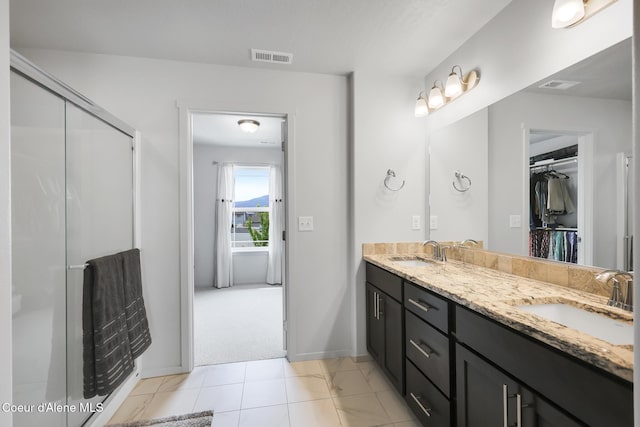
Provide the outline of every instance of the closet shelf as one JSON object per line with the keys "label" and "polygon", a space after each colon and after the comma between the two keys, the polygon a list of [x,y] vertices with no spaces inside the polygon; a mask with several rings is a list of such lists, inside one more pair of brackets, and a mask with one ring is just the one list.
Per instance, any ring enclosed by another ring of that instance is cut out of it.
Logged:
{"label": "closet shelf", "polygon": [[576,156],[572,157],[561,159],[549,161],[542,161],[532,164],[528,165],[530,169],[539,168],[547,168],[550,166],[555,166],[565,164],[573,163],[578,161],[578,157]]}

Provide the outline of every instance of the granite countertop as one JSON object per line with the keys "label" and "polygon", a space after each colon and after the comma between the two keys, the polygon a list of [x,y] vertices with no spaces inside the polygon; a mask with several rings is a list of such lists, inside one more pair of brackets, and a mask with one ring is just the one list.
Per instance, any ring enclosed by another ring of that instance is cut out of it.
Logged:
{"label": "granite countertop", "polygon": [[633,345],[615,345],[589,335],[516,308],[515,305],[563,302],[594,312],[603,312],[624,322],[632,322],[632,313],[607,305],[607,298],[589,293],[514,275],[454,260],[445,263],[435,262],[430,265],[417,267],[403,266],[392,261],[400,258],[411,259],[417,255],[386,255],[364,255],[365,260],[409,281],[432,291],[516,330],[619,377],[629,382],[633,382]]}

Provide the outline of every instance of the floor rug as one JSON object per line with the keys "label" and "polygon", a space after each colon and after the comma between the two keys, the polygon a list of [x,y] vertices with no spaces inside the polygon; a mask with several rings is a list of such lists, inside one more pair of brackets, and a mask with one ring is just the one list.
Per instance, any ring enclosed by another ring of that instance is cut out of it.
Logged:
{"label": "floor rug", "polygon": [[194,297],[194,361],[196,366],[284,357],[286,353],[283,349],[282,312],[282,287],[266,285],[239,285],[229,288],[215,289],[217,288],[196,289]]}
{"label": "floor rug", "polygon": [[120,424],[110,424],[105,427],[144,427],[148,426],[159,427],[211,427],[213,419],[213,411],[203,411],[205,412],[194,413],[151,420],[143,420]]}

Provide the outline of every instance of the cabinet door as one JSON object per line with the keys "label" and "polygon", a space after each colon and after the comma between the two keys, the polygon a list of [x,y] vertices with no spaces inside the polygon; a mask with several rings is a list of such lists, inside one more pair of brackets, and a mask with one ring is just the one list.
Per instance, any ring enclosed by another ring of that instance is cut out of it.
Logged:
{"label": "cabinet door", "polygon": [[398,391],[403,394],[403,364],[404,360],[403,353],[402,305],[385,294],[381,294],[380,311],[380,316],[384,323],[384,366],[392,382]]}
{"label": "cabinet door", "polygon": [[540,427],[577,427],[583,425],[550,404],[540,396],[535,394],[462,346],[456,345],[458,400],[458,426],[473,427],[497,426]]}
{"label": "cabinet door", "polygon": [[527,402],[522,410],[523,414],[522,427],[578,427],[587,425],[576,421],[553,406],[539,396],[532,396],[526,399]]}
{"label": "cabinet door", "polygon": [[367,349],[370,355],[382,366],[384,366],[384,345],[384,324],[382,318],[379,314],[380,296],[380,292],[374,287],[368,284],[367,283],[366,290],[367,324]]}
{"label": "cabinet door", "polygon": [[404,393],[404,369],[403,334],[402,305],[389,296],[370,284],[367,284],[367,348],[370,354],[383,369],[392,383],[400,393]]}
{"label": "cabinet door", "polygon": [[498,427],[516,425],[517,409],[517,396],[520,392],[518,385],[512,380],[501,372],[463,347],[456,345],[456,368],[458,404],[457,411],[458,427],[481,427],[494,426]]}

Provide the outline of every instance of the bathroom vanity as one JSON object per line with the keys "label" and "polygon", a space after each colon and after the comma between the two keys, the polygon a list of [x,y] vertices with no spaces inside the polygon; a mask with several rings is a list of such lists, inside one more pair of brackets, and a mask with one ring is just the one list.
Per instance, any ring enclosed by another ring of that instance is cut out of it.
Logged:
{"label": "bathroom vanity", "polygon": [[[476,249],[459,249],[456,259],[445,263],[431,260],[428,254],[374,253],[365,251],[367,285],[367,348],[394,385],[403,395],[417,418],[426,426],[616,426],[633,426],[633,394],[632,390],[633,346],[631,313],[608,306],[606,297],[461,261],[488,257],[491,253]],[[564,306],[614,322],[613,329],[629,329],[619,336],[604,327],[604,333],[579,330],[548,319],[543,312],[528,309]],[[558,267],[555,263],[542,262],[531,266],[530,271]]]}

